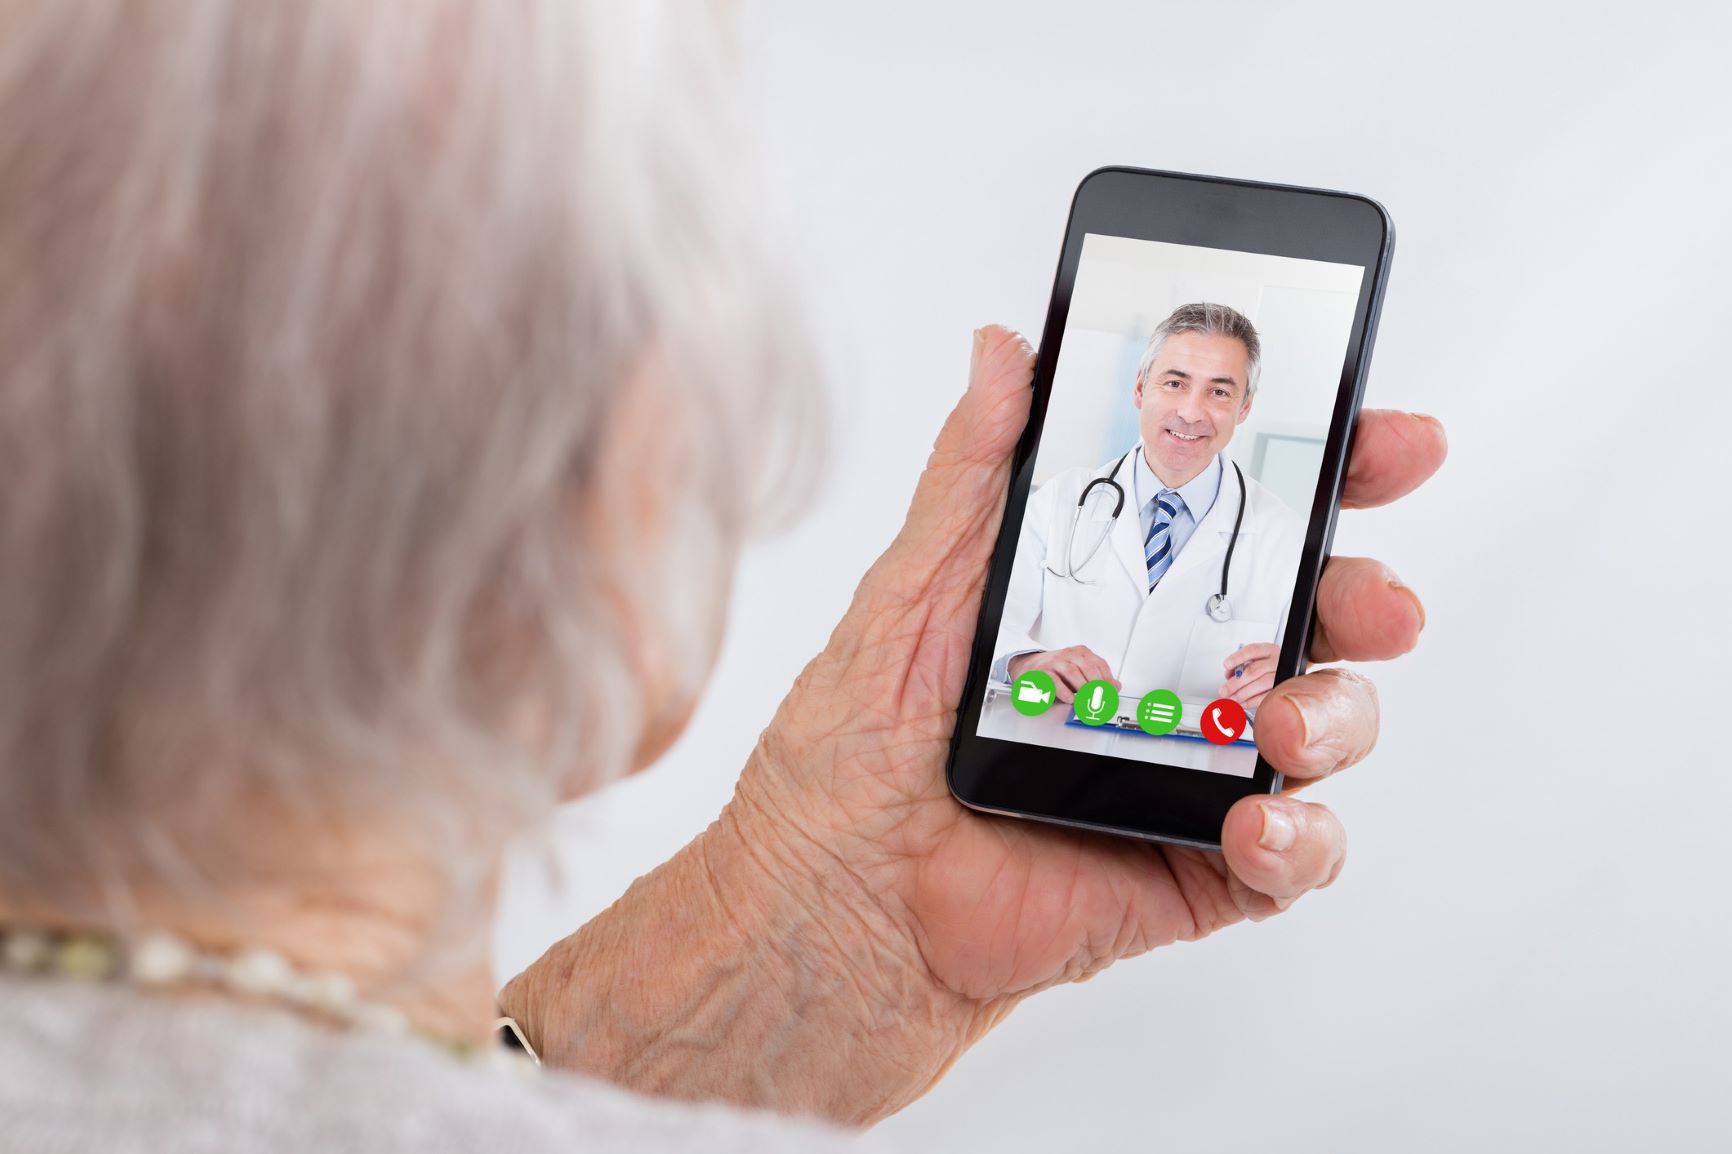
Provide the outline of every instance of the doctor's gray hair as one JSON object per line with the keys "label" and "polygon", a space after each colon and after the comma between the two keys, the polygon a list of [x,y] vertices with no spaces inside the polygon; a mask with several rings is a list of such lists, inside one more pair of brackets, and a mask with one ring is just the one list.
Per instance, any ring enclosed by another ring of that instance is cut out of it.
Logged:
{"label": "doctor's gray hair", "polygon": [[[309,0],[254,5],[218,0],[0,0],[0,662],[0,904],[109,916],[142,887],[245,888],[268,868],[248,839],[277,816],[339,831],[385,822],[478,888],[505,840],[567,797],[624,772],[649,720],[678,714],[708,673],[741,536],[781,513],[770,496],[802,491],[816,430],[811,347],[763,226],[742,150],[729,32],[705,9],[669,2]],[[621,400],[649,379],[667,386],[665,438],[631,473],[649,500],[651,557],[600,539],[586,504]],[[687,677],[661,699],[632,691],[650,664]],[[318,845],[287,855],[316,863]]]}
{"label": "doctor's gray hair", "polygon": [[1241,313],[1227,305],[1208,302],[1195,302],[1179,306],[1154,329],[1137,371],[1137,379],[1140,383],[1148,374],[1170,336],[1182,333],[1195,333],[1229,337],[1240,341],[1247,350],[1248,377],[1245,403],[1249,402],[1256,392],[1260,373],[1261,342],[1254,324]]}

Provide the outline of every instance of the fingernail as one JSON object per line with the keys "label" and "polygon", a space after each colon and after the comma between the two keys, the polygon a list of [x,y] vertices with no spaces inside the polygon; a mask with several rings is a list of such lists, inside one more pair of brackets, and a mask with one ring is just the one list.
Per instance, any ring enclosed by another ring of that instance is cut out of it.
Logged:
{"label": "fingernail", "polygon": [[1258,840],[1259,846],[1273,852],[1281,852],[1291,847],[1297,838],[1297,827],[1291,814],[1283,808],[1272,803],[1265,803],[1260,806],[1263,819],[1262,830]]}
{"label": "fingernail", "polygon": [[1419,419],[1431,425],[1442,442],[1447,446],[1448,440],[1448,434],[1443,422],[1437,418],[1428,414],[1413,414]]}
{"label": "fingernail", "polygon": [[1426,623],[1426,612],[1422,602],[1416,593],[1393,573],[1389,573],[1387,577],[1387,583],[1390,588],[1402,594],[1412,603],[1419,618],[1419,631],[1423,631]]}
{"label": "fingernail", "polygon": [[1301,745],[1308,749],[1314,746],[1324,738],[1328,731],[1329,719],[1326,705],[1321,699],[1296,692],[1287,699],[1292,703],[1298,713],[1301,725]]}
{"label": "fingernail", "polygon": [[979,368],[985,342],[984,328],[977,328],[973,333],[968,381],[967,388],[972,389],[976,385],[980,377]]}

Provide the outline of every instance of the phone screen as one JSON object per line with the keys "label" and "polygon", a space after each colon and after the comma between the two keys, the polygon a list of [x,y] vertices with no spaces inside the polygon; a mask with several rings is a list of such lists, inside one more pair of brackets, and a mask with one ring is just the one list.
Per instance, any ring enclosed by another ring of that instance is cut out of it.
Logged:
{"label": "phone screen", "polygon": [[1332,492],[1321,470],[1368,269],[1363,266],[1091,233],[1084,235],[1032,471],[976,731],[978,736],[1246,778],[1256,772],[1255,714],[1276,675],[1314,505]]}

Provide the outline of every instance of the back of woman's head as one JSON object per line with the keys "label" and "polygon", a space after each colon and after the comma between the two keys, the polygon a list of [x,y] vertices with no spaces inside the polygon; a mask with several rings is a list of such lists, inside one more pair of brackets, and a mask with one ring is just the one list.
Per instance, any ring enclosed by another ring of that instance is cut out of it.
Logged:
{"label": "back of woman's head", "polygon": [[[0,566],[0,899],[72,912],[146,885],[220,885],[260,865],[253,814],[403,824],[445,854],[490,847],[553,800],[621,770],[654,702],[633,710],[641,649],[690,637],[700,672],[738,539],[782,474],[801,416],[798,357],[740,178],[718,31],[688,5],[522,2],[231,4],[220,0],[0,3]],[[656,557],[624,556],[595,539],[590,492],[622,399],[648,381],[667,392],[666,429],[638,478],[668,514]]]}

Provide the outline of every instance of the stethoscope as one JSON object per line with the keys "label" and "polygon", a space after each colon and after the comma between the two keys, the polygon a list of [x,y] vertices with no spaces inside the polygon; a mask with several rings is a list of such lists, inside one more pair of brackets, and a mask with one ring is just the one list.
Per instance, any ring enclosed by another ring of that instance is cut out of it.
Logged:
{"label": "stethoscope", "polygon": [[[1078,571],[1088,565],[1103,546],[1126,503],[1124,487],[1115,479],[1134,448],[1119,459],[1107,476],[1094,478],[1085,486],[1074,509],[1064,555],[1067,571],[1061,572],[1048,564],[1048,571],[1083,584],[1094,584],[1093,580],[1079,576]],[[1074,562],[1074,540],[1078,524],[1089,500],[1098,485],[1113,491],[1115,503],[1106,528],[1084,558],[1080,566]],[[1225,623],[1232,619],[1232,607],[1227,595],[1232,559],[1240,533],[1247,500],[1247,490],[1242,470],[1235,461],[1233,465],[1237,477],[1240,499],[1231,536],[1222,565],[1219,591],[1210,596],[1205,603],[1205,612],[1214,622]]]}

